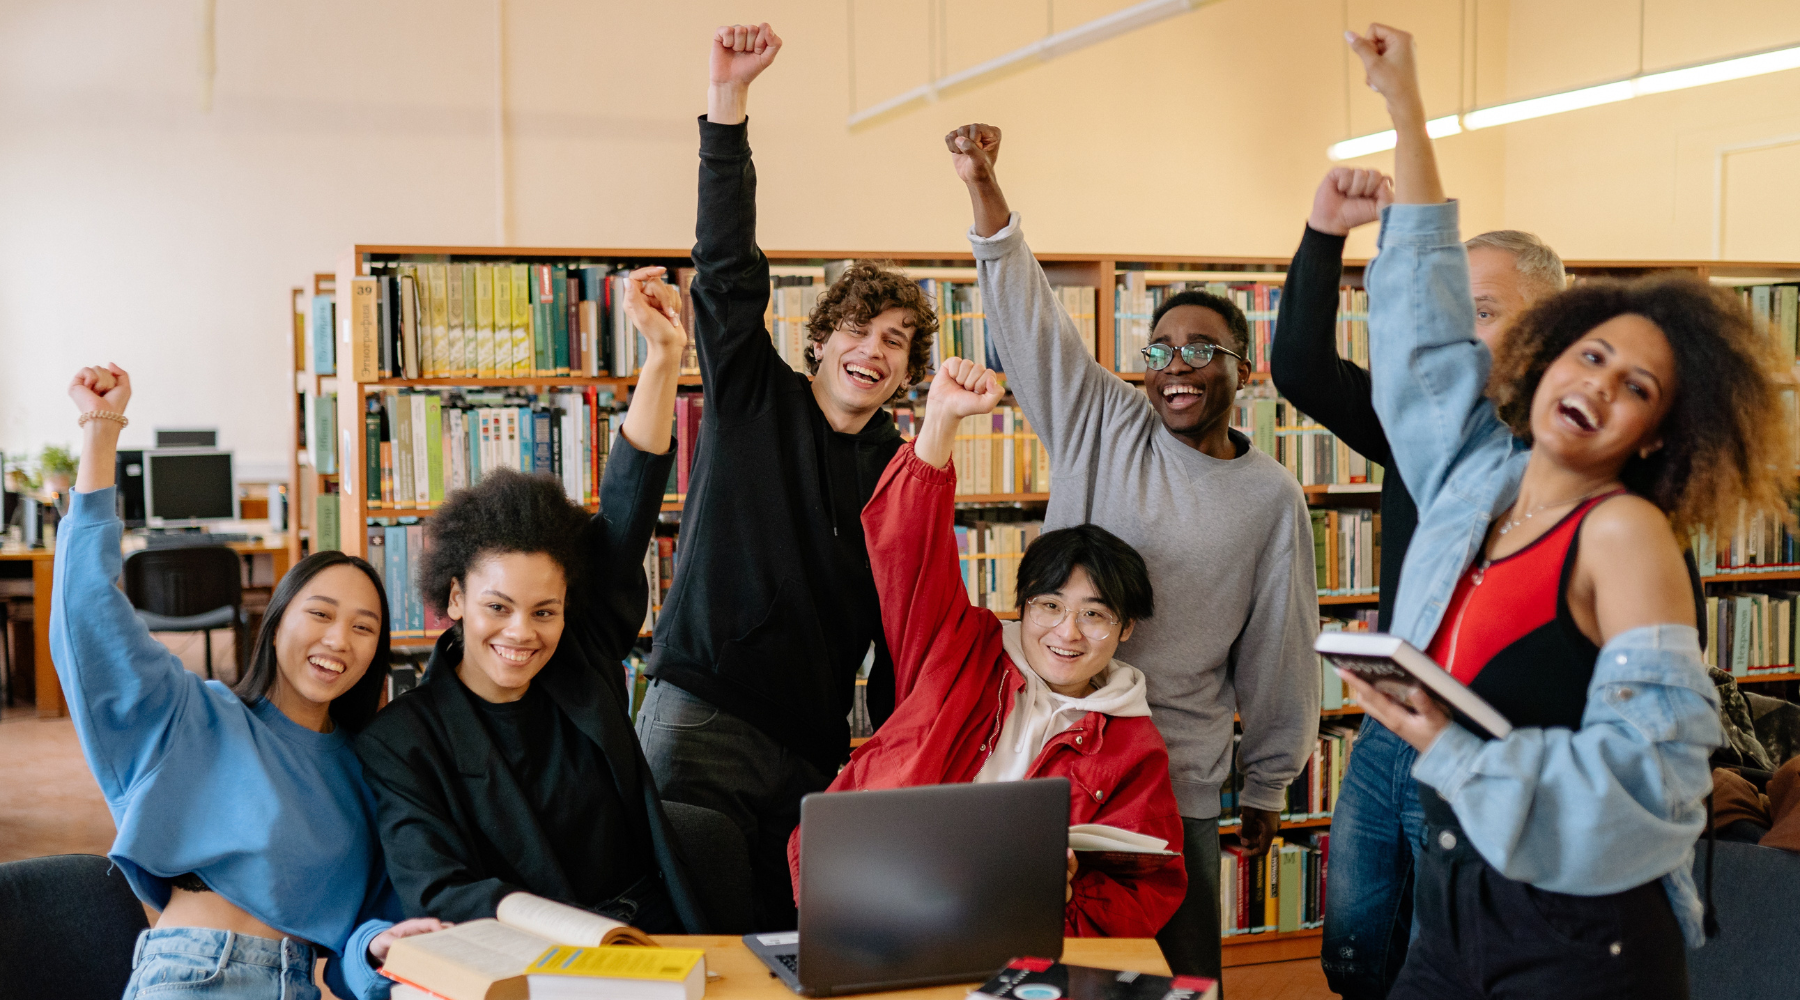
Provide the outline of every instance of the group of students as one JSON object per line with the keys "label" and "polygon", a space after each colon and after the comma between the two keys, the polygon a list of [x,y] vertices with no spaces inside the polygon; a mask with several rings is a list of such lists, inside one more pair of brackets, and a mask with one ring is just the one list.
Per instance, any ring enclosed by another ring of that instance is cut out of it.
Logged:
{"label": "group of students", "polygon": [[[636,639],[647,594],[641,564],[670,468],[681,303],[654,267],[632,273],[626,306],[649,348],[592,517],[551,481],[500,471],[450,498],[430,520],[419,589],[455,623],[437,642],[421,686],[377,712],[390,644],[384,584],[366,561],[327,551],[303,559],[278,584],[241,680],[203,683],[151,637],[115,585],[121,557],[111,469],[132,381],[119,367],[82,369],[70,386],[86,437],[60,545],[50,626],[56,664],[86,756],[119,826],[111,856],[160,921],[140,938],[128,997],[168,987],[219,997],[311,997],[314,958],[339,996],[383,996],[379,967],[394,939],[493,914],[508,893],[529,891],[665,933],[791,929],[800,797],[812,792],[1066,776],[1072,822],[1103,822],[1168,840],[1184,862],[1128,877],[1069,864],[1065,926],[1070,935],[1156,936],[1176,973],[1219,972],[1218,805],[1240,716],[1242,842],[1266,852],[1319,724],[1313,553],[1304,496],[1292,476],[1228,424],[1248,372],[1246,318],[1230,301],[1194,290],[1169,297],[1155,314],[1141,391],[1087,353],[999,188],[999,129],[971,124],[945,138],[974,210],[971,235],[991,338],[1013,393],[1048,450],[1055,484],[1043,533],[1020,558],[1018,622],[969,604],[953,533],[955,427],[1003,397],[994,372],[957,357],[938,366],[918,436],[904,443],[884,405],[924,379],[937,320],[917,285],[892,266],[860,261],[822,295],[810,321],[809,378],[783,363],[763,326],[769,264],[758,249],[746,95],[782,44],[764,24],[717,31],[702,136],[692,316],[708,405],[683,520],[683,561],[653,636],[649,686],[633,733],[620,661]],[[1338,169],[1322,184],[1281,305],[1273,375],[1292,400],[1386,470],[1382,625],[1430,653],[1519,727],[1485,742],[1423,694],[1403,702],[1346,677],[1366,713],[1334,821],[1323,964],[1344,996],[1685,996],[1684,949],[1705,939],[1691,863],[1720,732],[1679,539],[1687,528],[1783,506],[1786,442],[1768,342],[1734,299],[1683,276],[1564,287],[1556,255],[1522,233],[1461,241],[1427,139],[1409,35],[1380,25],[1349,40],[1397,128],[1395,177]],[[730,817],[750,846],[755,927],[719,927],[664,816],[664,800],[706,806]],[[1370,370],[1337,359],[1331,338],[1344,234],[1380,218],[1380,252],[1369,268]],[[867,663],[875,736],[850,755],[846,722],[858,671]]]}

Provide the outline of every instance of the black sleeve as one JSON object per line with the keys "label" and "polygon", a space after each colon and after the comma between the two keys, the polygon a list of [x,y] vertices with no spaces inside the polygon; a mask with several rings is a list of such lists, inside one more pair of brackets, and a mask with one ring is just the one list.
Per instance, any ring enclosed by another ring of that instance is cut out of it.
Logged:
{"label": "black sleeve", "polygon": [[608,663],[617,663],[629,653],[644,623],[649,584],[642,568],[676,455],[673,447],[661,455],[645,453],[631,445],[621,432],[613,437],[600,488],[600,511],[588,522],[584,542],[587,601],[583,623],[596,644],[595,651]]}
{"label": "black sleeve", "polygon": [[1369,371],[1337,355],[1336,325],[1345,238],[1319,232],[1308,226],[1290,266],[1283,289],[1271,353],[1271,378],[1278,391],[1303,412],[1319,422],[1365,458],[1387,467],[1391,464],[1390,448],[1372,402],[1372,383]]}
{"label": "black sleeve", "polygon": [[769,264],[755,242],[756,212],[756,177],[747,136],[747,122],[725,126],[702,119],[696,241],[692,255],[696,272],[690,289],[694,307],[695,338],[708,412],[725,419],[758,412],[766,403],[778,377],[792,372],[776,351],[764,322],[770,295]]}
{"label": "black sleeve", "polygon": [[494,917],[499,902],[507,895],[524,887],[483,875],[471,865],[476,853],[452,818],[442,787],[439,767],[426,758],[422,742],[410,751],[398,751],[366,731],[356,744],[366,780],[376,799],[378,827],[387,871],[407,918],[432,916],[452,923]]}

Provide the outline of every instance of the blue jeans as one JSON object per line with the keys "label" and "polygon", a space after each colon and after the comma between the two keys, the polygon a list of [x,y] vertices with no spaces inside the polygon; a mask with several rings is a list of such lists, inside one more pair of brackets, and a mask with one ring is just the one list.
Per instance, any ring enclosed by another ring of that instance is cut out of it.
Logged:
{"label": "blue jeans", "polygon": [[216,998],[220,1000],[319,1000],[321,995],[313,981],[315,950],[307,943],[291,939],[276,940],[202,928],[149,929],[139,934],[133,958],[133,971],[122,1000],[168,996]]}
{"label": "blue jeans", "polygon": [[1353,745],[1332,818],[1321,963],[1330,987],[1346,1000],[1385,999],[1405,960],[1412,924],[1412,895],[1415,852],[1424,842],[1425,820],[1411,773],[1418,752],[1373,719],[1366,717]]}

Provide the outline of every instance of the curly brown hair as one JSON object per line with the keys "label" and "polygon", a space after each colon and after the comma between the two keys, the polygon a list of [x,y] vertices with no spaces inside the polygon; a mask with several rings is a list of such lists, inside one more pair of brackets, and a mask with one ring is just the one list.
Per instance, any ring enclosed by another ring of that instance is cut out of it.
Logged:
{"label": "curly brown hair", "polygon": [[1711,287],[1701,278],[1681,272],[1665,272],[1629,280],[1594,279],[1541,300],[1517,318],[1497,347],[1487,391],[1501,419],[1526,443],[1533,441],[1529,424],[1532,399],[1547,368],[1567,349],[1600,324],[1620,315],[1636,314],[1654,323],[1666,336],[1681,380],[1661,425],[1663,447],[1646,458],[1633,454],[1622,469],[1621,482],[1668,514],[1679,535],[1696,528],[1727,532],[1738,523],[1740,511],[1762,512],[1792,524],[1787,502],[1795,487],[1794,451],[1780,386],[1773,377],[1780,367],[1771,338],[1729,290]]}
{"label": "curly brown hair", "polygon": [[887,309],[897,307],[908,310],[912,331],[906,380],[892,398],[897,400],[913,385],[922,380],[928,368],[934,336],[938,329],[938,317],[918,283],[902,272],[894,262],[886,260],[860,260],[853,263],[840,278],[820,295],[807,323],[808,339],[815,348],[807,350],[807,373],[816,375],[820,361],[817,350],[839,327],[847,323],[859,329]]}

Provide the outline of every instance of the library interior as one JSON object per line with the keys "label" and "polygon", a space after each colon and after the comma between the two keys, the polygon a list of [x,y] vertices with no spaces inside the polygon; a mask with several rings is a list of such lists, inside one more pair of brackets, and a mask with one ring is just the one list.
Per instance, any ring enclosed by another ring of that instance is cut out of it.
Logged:
{"label": "library interior", "polygon": [[0,250],[0,998],[157,996],[695,999],[880,994],[937,1000],[1151,1000],[1493,997],[1793,998],[1800,870],[1800,4],[1787,0],[712,0],[657,6],[602,0],[319,0],[306,4],[88,2],[0,8],[0,167],[10,208]]}

